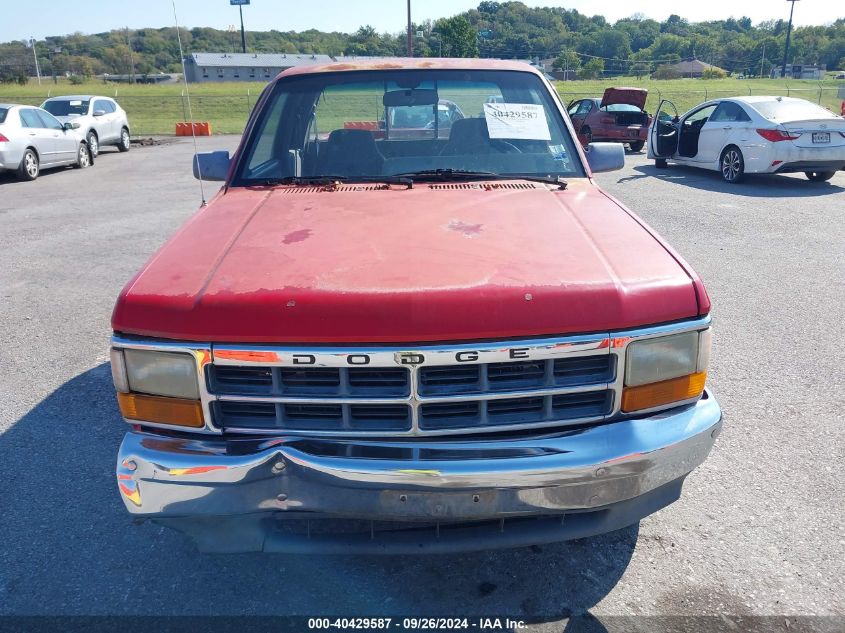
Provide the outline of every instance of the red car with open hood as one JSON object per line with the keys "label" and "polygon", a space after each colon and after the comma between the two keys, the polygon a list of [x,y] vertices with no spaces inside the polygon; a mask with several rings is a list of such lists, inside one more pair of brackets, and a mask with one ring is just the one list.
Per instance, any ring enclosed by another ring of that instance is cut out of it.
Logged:
{"label": "red car with open hood", "polygon": [[635,152],[641,151],[646,142],[652,117],[644,110],[648,91],[640,88],[608,88],[601,99],[595,98],[582,99],[571,102],[567,109],[574,128],[585,145],[595,141],[604,141],[628,144],[631,150]]}
{"label": "red car with open hood", "polygon": [[[193,167],[198,178],[223,181],[223,188],[126,284],[113,314],[112,367],[122,417],[131,425],[120,448],[116,477],[127,510],[190,534],[204,551],[437,552],[514,546],[579,538],[624,527],[678,499],[685,476],[705,459],[721,426],[721,410],[705,384],[711,337],[710,301],[699,278],[677,253],[635,215],[597,186],[592,173],[622,167],[625,157],[621,145],[594,143],[582,150],[558,96],[542,75],[527,65],[506,61],[418,59],[328,64],[287,70],[268,85],[252,113],[238,151],[198,154]],[[432,124],[398,128],[379,123],[405,114],[430,111]],[[441,129],[441,104],[451,103],[463,113]]]}

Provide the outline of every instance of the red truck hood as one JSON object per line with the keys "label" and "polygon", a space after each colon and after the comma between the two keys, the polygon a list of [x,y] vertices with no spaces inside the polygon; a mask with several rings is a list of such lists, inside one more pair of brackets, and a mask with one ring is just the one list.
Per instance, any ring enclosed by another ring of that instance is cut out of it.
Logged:
{"label": "red truck hood", "polygon": [[625,104],[632,105],[644,111],[648,93],[648,89],[625,87],[622,88],[607,88],[604,93],[600,104],[600,108],[615,104]]}
{"label": "red truck hood", "polygon": [[195,215],[122,291],[111,320],[115,332],[193,341],[322,343],[447,341],[536,336],[621,329],[694,317],[709,310],[709,302],[695,275],[637,219],[585,179],[575,179],[566,192],[527,182],[403,187],[346,186],[332,192],[316,187],[232,188]]}

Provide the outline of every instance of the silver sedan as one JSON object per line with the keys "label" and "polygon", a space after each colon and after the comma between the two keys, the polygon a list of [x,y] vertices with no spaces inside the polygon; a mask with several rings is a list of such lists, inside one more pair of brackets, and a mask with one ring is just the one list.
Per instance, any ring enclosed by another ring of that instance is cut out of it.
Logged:
{"label": "silver sedan", "polygon": [[9,104],[0,104],[0,171],[14,171],[20,180],[35,180],[43,169],[71,165],[81,168],[88,167],[94,162],[85,138],[78,131],[79,125],[72,122],[62,124],[48,112],[40,108],[30,106]]}

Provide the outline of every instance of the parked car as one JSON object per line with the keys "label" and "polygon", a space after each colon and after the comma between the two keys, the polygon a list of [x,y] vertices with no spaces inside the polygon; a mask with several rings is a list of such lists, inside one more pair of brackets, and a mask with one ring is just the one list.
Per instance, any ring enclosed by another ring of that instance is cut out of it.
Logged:
{"label": "parked car", "polygon": [[[591,174],[623,167],[625,150],[617,143],[593,143],[583,153],[559,97],[538,71],[526,64],[486,59],[408,60],[385,64],[381,60],[291,68],[270,83],[250,118],[234,159],[225,151],[198,154],[194,175],[226,184],[144,267],[121,292],[114,309],[111,364],[121,415],[129,425],[117,459],[117,487],[130,514],[185,531],[205,550],[412,553],[509,547],[587,537],[631,524],[678,499],[685,476],[706,458],[721,428],[721,410],[705,383],[710,350],[710,301],[698,276],[642,220],[600,190]],[[346,123],[381,120],[384,108],[433,106],[443,99],[483,107],[483,114],[454,121],[448,138],[392,139]],[[491,89],[502,94],[502,102],[481,103]]]}
{"label": "parked car", "polygon": [[116,101],[108,97],[88,95],[54,97],[46,100],[41,106],[61,121],[78,123],[83,134],[94,156],[98,155],[100,148],[104,146],[116,146],[122,153],[131,149],[130,130],[127,114]]}
{"label": "parked car", "polygon": [[20,180],[35,180],[43,169],[72,165],[83,169],[93,164],[93,157],[83,136],[78,133],[78,125],[72,122],[62,123],[45,110],[31,106],[11,104],[0,104],[0,171],[14,171]]}
{"label": "parked car", "polygon": [[735,183],[741,181],[746,174],[803,172],[811,181],[825,181],[831,179],[837,170],[845,169],[845,120],[820,106],[802,99],[777,96],[742,96],[705,102],[679,117],[673,103],[667,100],[661,101],[649,132],[648,158],[654,159],[656,167],[664,168],[669,160],[680,164],[719,171],[726,182]]}
{"label": "parked car", "polygon": [[436,105],[437,118],[435,118],[435,105],[422,105],[409,107],[397,106],[385,106],[385,118],[382,122],[382,127],[386,138],[426,139],[432,137],[435,130],[438,137],[448,139],[453,122],[466,118],[457,104],[449,100],[439,99]]}
{"label": "parked car", "polygon": [[607,88],[601,99],[591,98],[577,100],[570,103],[568,110],[573,126],[586,145],[594,141],[608,141],[628,144],[631,151],[637,152],[642,150],[647,138],[647,130],[651,119],[644,109],[648,93],[647,89],[633,88]]}

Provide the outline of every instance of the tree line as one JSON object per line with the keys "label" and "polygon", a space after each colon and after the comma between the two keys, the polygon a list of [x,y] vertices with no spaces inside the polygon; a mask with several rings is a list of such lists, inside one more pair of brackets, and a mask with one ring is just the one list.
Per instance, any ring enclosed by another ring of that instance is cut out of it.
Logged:
{"label": "tree line", "polygon": [[[573,9],[543,7],[534,9],[520,2],[483,1],[478,7],[454,16],[413,25],[414,56],[492,57],[526,59],[552,59],[556,69],[577,71],[581,77],[653,73],[679,60],[694,57],[734,73],[768,75],[772,67],[779,67],[783,58],[787,26],[785,19],[771,19],[754,25],[749,17],[692,23],[676,14],[660,22],[638,13],[611,24],[601,15],[587,16]],[[127,74],[179,73],[181,66],[175,28],[121,29],[90,35],[80,33],[49,37],[34,44],[43,75],[66,75],[86,78],[102,74]],[[247,36],[248,51],[254,53],[290,53],[342,55],[404,56],[406,52],[406,33],[380,33],[366,24],[353,33],[306,31],[248,31]],[[793,28],[788,63],[825,64],[828,69],[845,69],[845,19],[840,18],[827,25]],[[240,52],[240,33],[199,27],[180,31],[186,52]],[[27,42],[0,43],[0,81],[22,81],[35,74],[33,50]]]}

